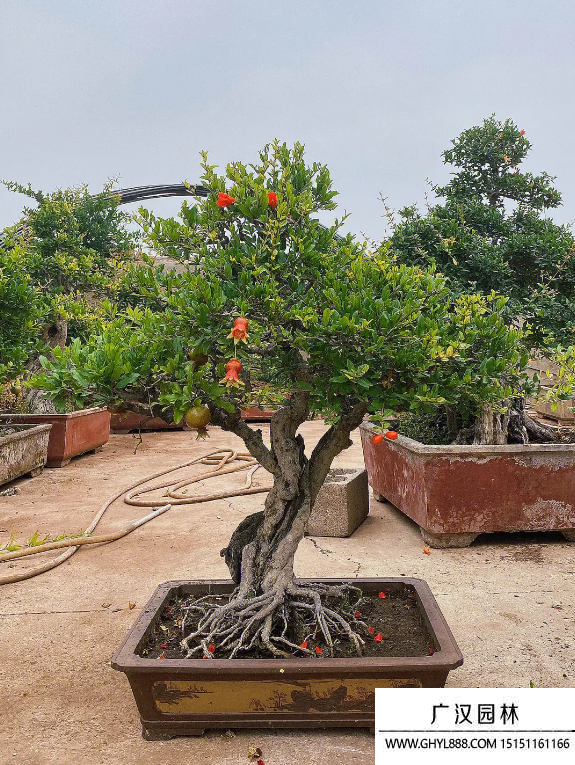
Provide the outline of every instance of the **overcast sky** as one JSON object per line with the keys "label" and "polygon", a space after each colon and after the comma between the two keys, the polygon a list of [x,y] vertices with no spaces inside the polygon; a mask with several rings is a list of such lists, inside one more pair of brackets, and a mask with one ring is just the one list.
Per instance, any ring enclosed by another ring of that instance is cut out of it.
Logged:
{"label": "overcast sky", "polygon": [[[255,160],[258,149],[273,138],[306,144],[308,158],[329,165],[341,208],[351,212],[348,229],[379,239],[387,229],[379,193],[395,208],[423,201],[427,178],[443,183],[449,171],[440,158],[453,137],[492,114],[516,120],[534,146],[525,166],[555,175],[565,206],[553,216],[561,223],[575,218],[574,87],[575,57],[575,3],[571,0],[427,0],[316,1],[312,0],[202,0],[0,0],[0,177],[45,190],[85,183],[96,193],[110,176],[120,176],[119,187],[198,180],[198,151],[208,149],[213,163]],[[16,220],[27,199],[0,188],[0,229]],[[147,204],[161,214],[176,215],[181,199]]]}

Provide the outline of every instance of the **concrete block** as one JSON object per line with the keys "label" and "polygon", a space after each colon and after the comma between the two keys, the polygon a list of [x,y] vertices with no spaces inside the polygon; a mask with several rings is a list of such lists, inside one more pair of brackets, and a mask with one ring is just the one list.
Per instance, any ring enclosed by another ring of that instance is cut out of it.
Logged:
{"label": "concrete block", "polygon": [[330,471],[318,495],[307,525],[306,534],[313,536],[349,537],[361,523],[367,518],[369,511],[369,499],[367,473],[365,469],[343,468],[335,468]]}

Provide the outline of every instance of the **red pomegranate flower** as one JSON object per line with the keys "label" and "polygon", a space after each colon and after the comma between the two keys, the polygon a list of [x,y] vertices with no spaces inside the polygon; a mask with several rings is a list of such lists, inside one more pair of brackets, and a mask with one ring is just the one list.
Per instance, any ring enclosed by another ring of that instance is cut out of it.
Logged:
{"label": "red pomegranate flower", "polygon": [[308,645],[308,641],[306,640],[305,640],[301,643],[300,648],[305,649],[306,649]]}
{"label": "red pomegranate flower", "polygon": [[277,194],[274,192],[268,192],[268,202],[269,206],[273,209],[276,209],[277,205]]}
{"label": "red pomegranate flower", "polygon": [[208,647],[208,651],[213,654],[215,651],[215,645],[213,644],[209,644]]}
{"label": "red pomegranate flower", "polygon": [[228,338],[233,338],[236,345],[239,340],[247,343],[247,329],[249,321],[244,317],[240,317],[235,320],[234,325],[232,330],[228,336]]}
{"label": "red pomegranate flower", "polygon": [[232,386],[237,387],[245,384],[238,378],[238,374],[242,371],[242,364],[236,357],[227,362],[225,369],[226,369],[226,375],[220,381],[220,383],[225,383],[228,387]]}
{"label": "red pomegranate flower", "polygon": [[381,434],[376,434],[376,435],[372,437],[372,442],[377,445],[378,444],[383,440],[383,435]]}
{"label": "red pomegranate flower", "polygon": [[219,192],[217,201],[216,203],[218,207],[224,208],[231,205],[235,203],[236,199],[224,192]]}
{"label": "red pomegranate flower", "polygon": [[317,646],[315,648],[315,652],[318,654],[323,654],[323,651],[321,647]]}
{"label": "red pomegranate flower", "polygon": [[395,431],[390,430],[385,433],[385,437],[391,440],[396,440],[398,437],[398,433]]}

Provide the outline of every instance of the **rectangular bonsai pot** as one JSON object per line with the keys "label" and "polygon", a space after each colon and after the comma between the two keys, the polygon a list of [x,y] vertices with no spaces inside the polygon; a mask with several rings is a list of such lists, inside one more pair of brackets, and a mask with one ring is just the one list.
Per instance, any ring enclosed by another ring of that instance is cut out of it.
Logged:
{"label": "rectangular bonsai pot", "polygon": [[112,432],[121,433],[127,433],[133,430],[142,430],[146,431],[163,430],[181,430],[182,426],[175,423],[169,423],[158,417],[151,417],[133,412],[125,411],[126,412],[111,411],[111,419],[110,428]]}
{"label": "rectangular bonsai pot", "polygon": [[110,412],[105,408],[91,408],[63,414],[12,414],[0,415],[0,424],[8,422],[17,423],[51,424],[47,462],[47,467],[62,467],[68,464],[72,458],[90,451],[98,450],[109,440],[110,424]]}
{"label": "rectangular bonsai pot", "polygon": [[378,445],[371,442],[375,430],[365,421],[360,427],[364,457],[369,482],[377,498],[386,499],[418,524],[426,541],[435,547],[464,546],[471,543],[477,534],[488,532],[536,531],[559,530],[567,539],[575,541],[575,444],[483,445],[425,445],[401,435],[394,442],[384,438]]}
{"label": "rectangular bonsai pot", "polygon": [[28,473],[35,474],[41,471],[46,463],[49,437],[51,425],[46,424],[42,425],[15,425],[16,432],[0,437],[0,486]]}
{"label": "rectangular bonsai pot", "polygon": [[377,593],[384,589],[411,588],[423,623],[434,646],[434,653],[428,656],[399,658],[253,659],[219,659],[206,661],[198,659],[148,659],[140,655],[150,631],[173,596],[231,593],[235,586],[231,581],[173,581],[160,585],[142,612],[122,645],[113,657],[111,667],[127,674],[141,718],[143,734],[146,739],[154,740],[181,735],[201,735],[206,728],[305,728],[360,727],[374,728],[375,687],[443,687],[449,671],[461,665],[463,658],[431,592],[424,581],[412,578],[340,579],[299,580],[305,582],[340,583],[344,581],[359,587],[366,593]]}

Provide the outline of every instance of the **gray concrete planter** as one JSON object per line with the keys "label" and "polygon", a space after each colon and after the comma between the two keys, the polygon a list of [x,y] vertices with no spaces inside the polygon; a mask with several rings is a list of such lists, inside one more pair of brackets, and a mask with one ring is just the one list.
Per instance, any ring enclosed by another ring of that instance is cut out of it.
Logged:
{"label": "gray concrete planter", "polygon": [[48,445],[51,425],[46,424],[42,425],[16,425],[12,427],[15,432],[0,437],[0,486],[24,475],[28,474],[35,475],[41,472],[47,461]]}
{"label": "gray concrete planter", "polygon": [[384,438],[378,445],[371,442],[375,430],[365,421],[360,427],[364,456],[369,482],[377,498],[389,501],[420,526],[423,538],[432,547],[460,547],[469,545],[478,534],[490,532],[539,531],[559,530],[568,541],[575,541],[575,444],[542,444],[493,446],[473,445],[425,445],[401,435],[394,442]]}

